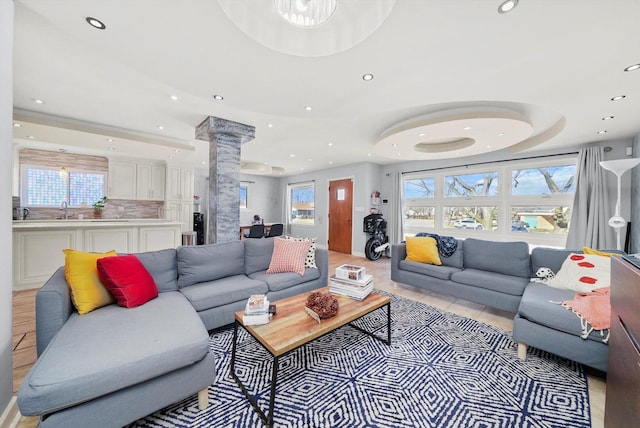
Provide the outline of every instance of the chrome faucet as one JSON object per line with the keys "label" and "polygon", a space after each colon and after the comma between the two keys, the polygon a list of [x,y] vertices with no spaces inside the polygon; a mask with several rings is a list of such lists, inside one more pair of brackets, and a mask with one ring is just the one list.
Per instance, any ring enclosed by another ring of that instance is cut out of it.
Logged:
{"label": "chrome faucet", "polygon": [[68,219],[68,212],[67,214],[68,205],[67,201],[62,201],[60,210],[64,210],[63,220],[64,219]]}

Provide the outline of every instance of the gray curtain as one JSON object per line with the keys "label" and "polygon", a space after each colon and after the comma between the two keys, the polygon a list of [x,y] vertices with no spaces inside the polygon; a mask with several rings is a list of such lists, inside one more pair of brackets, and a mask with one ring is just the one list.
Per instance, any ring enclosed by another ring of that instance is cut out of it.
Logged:
{"label": "gray curtain", "polygon": [[576,168],[575,194],[570,223],[570,227],[566,243],[566,249],[577,249],[586,246],[598,249],[613,249],[616,245],[613,229],[607,224],[612,212],[605,175],[606,171],[598,163],[604,159],[604,147],[590,147],[580,150]]}
{"label": "gray curtain", "polygon": [[397,172],[391,172],[391,185],[392,193],[389,198],[390,202],[390,216],[387,227],[387,233],[389,237],[389,241],[392,245],[400,242],[403,240],[402,231],[402,184],[401,173]]}

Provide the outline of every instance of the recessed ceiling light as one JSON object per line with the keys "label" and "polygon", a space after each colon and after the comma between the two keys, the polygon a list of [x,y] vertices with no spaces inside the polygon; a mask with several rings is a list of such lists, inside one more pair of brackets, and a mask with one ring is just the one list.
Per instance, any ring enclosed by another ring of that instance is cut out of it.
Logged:
{"label": "recessed ceiling light", "polygon": [[421,137],[425,136],[425,133],[420,133],[418,134],[420,138]]}
{"label": "recessed ceiling light", "polygon": [[370,157],[372,156],[372,153],[368,153],[367,156]]}
{"label": "recessed ceiling light", "polygon": [[392,147],[396,147],[399,145],[397,143],[393,143],[392,146]]}
{"label": "recessed ceiling light", "polygon": [[171,95],[170,98],[171,100],[176,101],[178,100],[178,97],[175,95]]}
{"label": "recessed ceiling light", "polygon": [[30,139],[34,139],[35,137],[30,135],[26,138]]}
{"label": "recessed ceiling light", "polygon": [[267,127],[272,128],[273,126],[273,124],[272,123],[268,123],[267,126]]}
{"label": "recessed ceiling light", "polygon": [[469,130],[472,128],[469,126],[467,126],[462,129],[464,130],[467,131],[465,130]]}
{"label": "recessed ceiling light", "polygon": [[160,130],[164,130],[164,126],[160,125],[159,125],[156,127]]}
{"label": "recessed ceiling light", "polygon": [[332,165],[333,163],[333,161],[329,161],[329,164]]}
{"label": "recessed ceiling light", "polygon": [[216,94],[212,96],[214,97],[213,98],[216,100],[220,100],[219,101],[224,99],[224,97],[220,95]]}
{"label": "recessed ceiling light", "polygon": [[206,161],[202,161],[201,163],[202,165],[206,165]]}
{"label": "recessed ceiling light", "polygon": [[396,155],[399,156],[402,154],[399,152],[397,152]]}
{"label": "recessed ceiling light", "polygon": [[303,108],[307,111],[311,111],[312,109],[312,107],[310,106],[306,106]]}
{"label": "recessed ceiling light", "polygon": [[362,77],[362,79],[366,81],[370,81],[374,78],[373,74],[364,74]]}
{"label": "recessed ceiling light", "polygon": [[38,104],[42,104],[45,102],[39,99],[33,99],[33,103],[34,102]]}
{"label": "recessed ceiling light", "polygon": [[518,4],[519,0],[506,0],[501,3],[498,7],[498,12],[502,14],[507,13],[514,9]]}
{"label": "recessed ceiling light", "polygon": [[106,25],[104,23],[97,19],[92,17],[86,17],[85,19],[88,24],[97,29],[103,30],[106,29]]}
{"label": "recessed ceiling light", "polygon": [[295,156],[295,154],[290,154],[290,156],[289,154],[290,158],[294,158]]}
{"label": "recessed ceiling light", "polygon": [[300,170],[304,170],[304,167],[300,167]]}
{"label": "recessed ceiling light", "polygon": [[20,127],[23,126],[19,123],[13,123],[13,127]]}
{"label": "recessed ceiling light", "polygon": [[504,133],[500,132],[501,133],[497,133],[497,136],[504,136]]}
{"label": "recessed ceiling light", "polygon": [[627,95],[618,95],[620,96],[616,96],[610,99],[613,101],[616,101],[621,100],[627,97],[625,96]]}
{"label": "recessed ceiling light", "polygon": [[624,69],[625,72],[636,71],[634,70],[640,69],[640,63],[636,64],[634,64],[629,66]]}
{"label": "recessed ceiling light", "polygon": [[182,150],[179,149],[174,149],[174,152],[178,153]]}
{"label": "recessed ceiling light", "polygon": [[601,119],[603,120],[610,120],[614,118],[614,116],[606,116]]}
{"label": "recessed ceiling light", "polygon": [[110,138],[105,139],[109,142],[113,142],[114,140],[111,138]]}
{"label": "recessed ceiling light", "polygon": [[168,158],[173,159],[174,157],[174,155],[172,154],[168,156],[170,157]]}
{"label": "recessed ceiling light", "polygon": [[598,134],[604,134],[608,132],[605,130],[601,130],[596,133]]}

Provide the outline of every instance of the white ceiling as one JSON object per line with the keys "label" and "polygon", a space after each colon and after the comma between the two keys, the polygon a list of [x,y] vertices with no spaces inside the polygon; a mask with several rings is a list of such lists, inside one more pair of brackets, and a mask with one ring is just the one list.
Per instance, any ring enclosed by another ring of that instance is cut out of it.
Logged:
{"label": "white ceiling", "polygon": [[[520,5],[507,15],[496,12],[501,0],[398,0],[380,27],[350,49],[339,43],[357,31],[341,14],[346,11],[357,17],[351,7],[382,8],[382,0],[339,0],[335,21],[324,24],[324,42],[341,46],[339,53],[306,56],[287,54],[263,45],[232,22],[223,8],[231,0],[15,0],[14,98],[15,120],[23,126],[14,128],[15,143],[113,156],[138,156],[207,165],[208,143],[195,140],[195,126],[210,115],[255,126],[256,139],[242,146],[242,160],[257,173],[268,172],[271,165],[286,175],[360,162],[385,164],[413,159],[435,159],[466,156],[508,147],[514,152],[554,149],[601,141],[625,139],[640,134],[640,71],[624,72],[624,68],[640,61],[640,45],[637,30],[640,7],[639,0],[520,0]],[[267,25],[290,25],[271,16],[271,0],[234,0],[246,10],[246,23],[264,17]],[[303,46],[314,30],[295,29],[286,39],[296,38]],[[106,30],[96,30],[84,21],[89,16],[106,23]],[[375,75],[371,82],[361,79],[366,72]],[[624,94],[627,98],[614,102],[610,98]],[[470,130],[464,130],[466,120],[474,121]],[[222,101],[213,100],[214,93],[225,97]]]}

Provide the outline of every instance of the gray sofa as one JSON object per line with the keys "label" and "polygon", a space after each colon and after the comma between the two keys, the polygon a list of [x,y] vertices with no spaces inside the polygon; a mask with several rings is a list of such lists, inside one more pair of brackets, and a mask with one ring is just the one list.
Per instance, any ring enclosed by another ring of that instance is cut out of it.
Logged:
{"label": "gray sofa", "polygon": [[[579,318],[571,311],[554,302],[560,302],[574,299],[575,291],[566,290],[550,287],[542,283],[532,282],[526,288],[514,320],[513,331],[514,340],[518,343],[518,353],[521,359],[526,359],[527,347],[531,346],[606,372],[608,368],[608,345],[603,342],[604,338],[598,330],[593,330],[585,340],[581,338],[582,330]],[[557,273],[566,257],[572,253],[581,253],[581,250],[567,250],[537,247],[531,251],[532,269],[534,273],[541,267],[550,268],[553,272]]]}
{"label": "gray sofa", "polygon": [[328,274],[328,251],[323,249],[316,249],[316,269],[306,268],[303,276],[293,273],[266,274],[273,249],[273,238],[247,240],[203,246],[187,246],[137,255],[158,285],[159,296],[139,307],[128,309],[113,304],[79,316],[72,303],[63,268],[58,269],[36,295],[36,327],[38,359],[25,378],[18,391],[18,405],[23,415],[40,416],[40,427],[120,427],[198,392],[198,403],[201,410],[208,405],[207,388],[214,382],[215,367],[208,343],[208,331],[233,322],[235,312],[243,309],[250,294],[266,294],[271,301],[326,286]]}
{"label": "gray sofa", "polygon": [[391,256],[391,280],[434,291],[512,312],[516,312],[522,295],[531,277],[531,268],[528,244],[524,242],[496,242],[470,238],[465,240],[458,240],[457,250],[449,257],[441,257],[442,266],[406,261],[406,243],[393,245]]}
{"label": "gray sofa", "polygon": [[406,261],[406,243],[392,245],[391,270],[391,279],[397,282],[476,302],[481,304],[515,313],[513,329],[513,336],[518,345],[518,357],[526,359],[528,345],[606,372],[608,361],[608,345],[603,342],[599,331],[592,332],[586,340],[581,338],[581,321],[573,312],[556,303],[573,299],[575,292],[551,287],[531,280],[540,267],[546,267],[557,273],[569,253],[580,253],[580,250],[560,250],[549,248],[534,248],[530,253],[528,244],[521,242],[496,242],[469,238],[465,240],[458,240],[458,248],[451,257],[441,257],[442,266]]}

